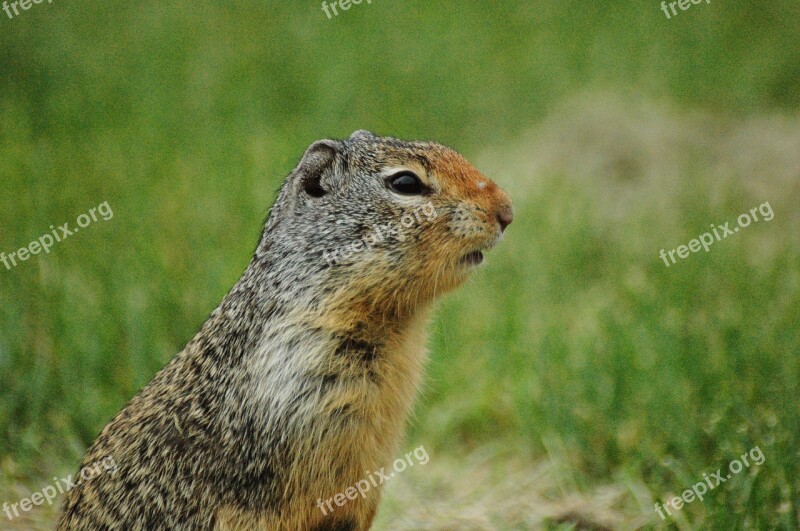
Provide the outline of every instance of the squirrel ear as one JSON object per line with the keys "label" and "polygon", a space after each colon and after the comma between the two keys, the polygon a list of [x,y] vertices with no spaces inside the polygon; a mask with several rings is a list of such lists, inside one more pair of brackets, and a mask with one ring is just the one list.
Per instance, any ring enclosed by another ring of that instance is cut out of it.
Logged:
{"label": "squirrel ear", "polygon": [[309,146],[295,170],[296,178],[299,184],[298,188],[302,190],[309,195],[316,198],[321,197],[327,194],[327,190],[323,187],[321,182],[324,171],[332,166],[341,150],[341,143],[333,140],[326,139],[315,142]]}
{"label": "squirrel ear", "polygon": [[349,139],[350,141],[365,140],[373,140],[377,138],[374,134],[369,131],[365,130],[358,130],[353,132]]}

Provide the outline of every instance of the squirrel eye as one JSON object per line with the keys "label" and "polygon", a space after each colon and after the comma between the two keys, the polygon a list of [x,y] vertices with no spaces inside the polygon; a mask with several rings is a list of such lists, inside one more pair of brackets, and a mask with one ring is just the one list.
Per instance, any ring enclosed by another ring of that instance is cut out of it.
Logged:
{"label": "squirrel eye", "polygon": [[427,191],[427,188],[423,184],[417,175],[409,171],[404,171],[390,177],[388,183],[391,190],[404,195],[421,195]]}

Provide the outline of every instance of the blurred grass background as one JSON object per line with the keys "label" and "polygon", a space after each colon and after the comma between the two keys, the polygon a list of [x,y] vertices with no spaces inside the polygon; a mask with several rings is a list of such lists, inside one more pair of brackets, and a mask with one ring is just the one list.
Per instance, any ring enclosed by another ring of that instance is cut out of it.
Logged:
{"label": "blurred grass background", "polygon": [[[107,200],[115,218],[97,224],[8,272],[0,265],[0,499],[11,503],[48,483],[55,473],[73,473],[81,453],[102,427],[192,335],[238,277],[249,259],[276,188],[310,141],[363,128],[406,138],[431,138],[454,146],[513,194],[517,219],[479,277],[444,302],[436,318],[428,383],[409,436],[409,446],[425,444],[432,461],[390,486],[380,516],[382,529],[519,528],[590,525],[576,515],[598,505],[611,512],[605,527],[663,526],[653,510],[653,501],[668,499],[758,444],[767,461],[684,508],[669,525],[680,528],[798,528],[800,515],[800,256],[800,114],[800,5],[792,1],[699,4],[667,21],[657,2],[450,2],[373,0],[327,20],[318,2],[179,3],[65,2],[54,0],[8,20],[0,11],[0,250],[9,253]],[[766,201],[774,207],[775,219],[755,225],[667,269],[657,255]],[[538,506],[572,497],[579,501],[545,516],[532,516]],[[427,514],[423,506],[439,502],[459,524]],[[473,493],[474,482],[489,482],[491,493]],[[602,493],[619,488],[612,504]]]}

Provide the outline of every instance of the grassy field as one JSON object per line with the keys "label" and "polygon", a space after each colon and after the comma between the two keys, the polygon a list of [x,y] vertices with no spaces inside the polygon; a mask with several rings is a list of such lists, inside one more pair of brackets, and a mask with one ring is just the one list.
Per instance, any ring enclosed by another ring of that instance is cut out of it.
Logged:
{"label": "grassy field", "polygon": [[[426,445],[431,462],[402,474],[388,487],[379,517],[379,529],[506,529],[557,528],[800,529],[800,40],[800,8],[792,1],[699,4],[667,21],[657,3],[434,2],[373,0],[328,20],[316,2],[220,4],[68,2],[53,1],[9,19],[0,11],[0,251],[9,253],[107,200],[114,218],[96,223],[10,271],[0,264],[0,502],[15,502],[75,469],[80,455],[102,426],[192,335],[244,269],[277,186],[310,141],[363,128],[409,138],[432,138],[453,145],[513,194],[517,219],[476,279],[442,303],[435,320],[427,385],[409,433],[408,448]],[[764,464],[749,467],[663,522],[653,509],[755,447],[763,451]],[[767,202],[775,214],[667,268],[658,256]],[[0,523],[22,529],[48,528],[53,509],[39,508],[23,520]]]}

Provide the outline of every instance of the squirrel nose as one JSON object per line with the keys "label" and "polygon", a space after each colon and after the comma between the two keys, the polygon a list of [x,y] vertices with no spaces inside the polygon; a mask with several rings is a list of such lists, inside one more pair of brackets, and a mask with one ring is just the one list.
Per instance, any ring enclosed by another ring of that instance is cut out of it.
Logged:
{"label": "squirrel nose", "polygon": [[513,209],[509,206],[504,206],[497,214],[497,219],[501,227],[501,232],[505,230],[507,226],[511,224],[513,220]]}

